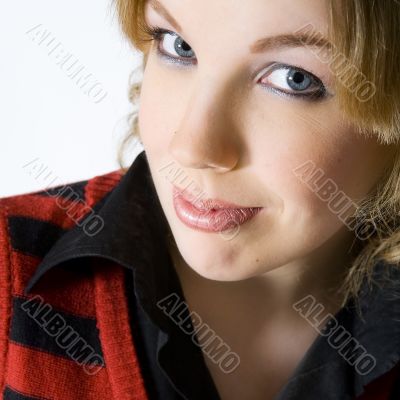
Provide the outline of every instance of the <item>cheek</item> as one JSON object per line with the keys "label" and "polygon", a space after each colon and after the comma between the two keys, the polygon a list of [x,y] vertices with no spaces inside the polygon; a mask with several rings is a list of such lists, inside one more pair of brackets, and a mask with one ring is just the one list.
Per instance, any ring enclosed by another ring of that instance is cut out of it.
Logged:
{"label": "cheek", "polygon": [[157,68],[153,56],[149,56],[148,62],[145,70],[141,87],[140,101],[138,115],[138,122],[140,135],[146,151],[153,152],[162,153],[166,148],[173,135],[173,132],[176,128],[176,109],[179,108],[175,100],[175,96],[171,96],[170,84],[171,79],[168,79],[160,68]]}
{"label": "cheek", "polygon": [[144,148],[150,152],[158,151],[165,147],[166,143],[169,141],[173,134],[172,129],[168,129],[168,123],[167,114],[163,106],[166,103],[158,96],[154,95],[156,91],[159,92],[158,89],[150,87],[142,88],[140,104],[138,115],[138,124],[140,135]]}
{"label": "cheek", "polygon": [[[267,200],[268,196],[275,197],[275,204],[279,204],[284,220],[288,221],[297,219],[306,222],[333,224],[341,224],[338,215],[333,212],[329,200],[334,198],[339,191],[343,192],[341,199],[349,205],[351,201],[357,202],[366,195],[376,182],[381,172],[380,166],[384,149],[376,144],[375,139],[367,139],[355,133],[352,129],[335,124],[338,119],[334,119],[329,126],[325,124],[325,129],[318,130],[313,126],[301,119],[286,118],[271,120],[264,119],[261,125],[263,129],[253,131],[253,141],[249,145],[259,181],[266,191]],[[308,184],[304,180],[303,175],[304,169],[299,167],[308,165],[306,177],[314,176],[315,185]]]}

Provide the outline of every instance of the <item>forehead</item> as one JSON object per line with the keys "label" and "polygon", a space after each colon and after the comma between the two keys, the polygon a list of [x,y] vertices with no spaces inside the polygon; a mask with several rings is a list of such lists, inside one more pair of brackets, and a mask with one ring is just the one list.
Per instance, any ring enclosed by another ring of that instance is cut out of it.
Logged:
{"label": "forehead", "polygon": [[192,42],[202,37],[206,39],[216,35],[230,39],[235,38],[239,47],[242,42],[251,43],[263,36],[291,33],[295,33],[307,24],[312,24],[314,30],[327,36],[328,24],[328,0],[201,0],[148,0],[146,6],[146,14],[155,16],[154,8],[165,8],[179,24],[186,39]]}

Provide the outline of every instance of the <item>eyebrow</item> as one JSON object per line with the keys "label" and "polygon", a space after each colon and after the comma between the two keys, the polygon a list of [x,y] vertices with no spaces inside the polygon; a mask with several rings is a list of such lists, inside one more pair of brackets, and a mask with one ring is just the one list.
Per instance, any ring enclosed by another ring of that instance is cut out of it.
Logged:
{"label": "eyebrow", "polygon": [[149,0],[149,2],[151,6],[157,13],[161,15],[180,33],[182,32],[182,29],[180,25],[176,20],[162,4],[157,0]]}
{"label": "eyebrow", "polygon": [[299,33],[297,34],[283,34],[275,36],[266,37],[258,40],[252,45],[250,47],[250,53],[258,53],[277,48],[284,47],[300,47],[309,46],[322,47],[326,49],[332,49],[332,43],[323,36],[317,32],[305,33]]}
{"label": "eyebrow", "polygon": [[[249,51],[253,54],[260,53],[283,47],[303,47],[307,46],[322,47],[326,49],[332,49],[332,43],[323,36],[317,32],[303,33],[299,32],[298,34],[283,34],[261,38],[249,47]],[[150,5],[155,11],[166,19],[174,28],[178,33],[182,34],[182,29],[180,25],[164,6],[157,0],[149,0]]]}

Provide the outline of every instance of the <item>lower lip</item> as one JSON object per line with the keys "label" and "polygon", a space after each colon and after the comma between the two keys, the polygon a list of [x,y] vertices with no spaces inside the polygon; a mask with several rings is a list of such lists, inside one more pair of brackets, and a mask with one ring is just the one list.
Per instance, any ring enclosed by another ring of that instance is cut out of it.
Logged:
{"label": "lower lip", "polygon": [[200,210],[191,203],[184,199],[180,193],[174,190],[173,197],[173,202],[176,214],[181,221],[190,228],[206,232],[221,232],[238,226],[243,224],[251,219],[260,212],[263,208],[259,207],[255,208],[243,208],[241,209],[235,208]]}

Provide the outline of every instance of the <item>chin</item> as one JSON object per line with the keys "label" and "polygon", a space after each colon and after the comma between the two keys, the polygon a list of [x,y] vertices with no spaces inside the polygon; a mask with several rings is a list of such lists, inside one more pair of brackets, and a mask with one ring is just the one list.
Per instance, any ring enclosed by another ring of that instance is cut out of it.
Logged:
{"label": "chin", "polygon": [[206,279],[222,282],[229,282],[240,281],[251,277],[242,273],[232,273],[232,267],[229,268],[221,266],[216,266],[214,265],[208,268],[196,268],[190,267],[201,276]]}
{"label": "chin", "polygon": [[228,268],[219,266],[211,265],[213,266],[196,268],[190,267],[196,272],[204,278],[207,279],[211,280],[224,282],[227,281],[232,281],[241,280],[240,278],[238,279],[237,277],[233,276],[231,269],[230,268],[228,272]]}
{"label": "chin", "polygon": [[249,278],[257,273],[249,266],[246,266],[236,257],[229,256],[221,258],[221,253],[216,257],[207,257],[207,253],[203,252],[202,257],[199,257],[195,249],[188,250],[187,255],[184,249],[180,250],[180,252],[185,263],[186,268],[189,268],[202,277],[206,279],[223,282],[236,281],[240,281]]}

